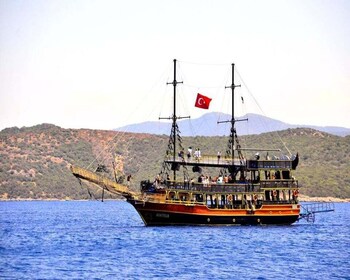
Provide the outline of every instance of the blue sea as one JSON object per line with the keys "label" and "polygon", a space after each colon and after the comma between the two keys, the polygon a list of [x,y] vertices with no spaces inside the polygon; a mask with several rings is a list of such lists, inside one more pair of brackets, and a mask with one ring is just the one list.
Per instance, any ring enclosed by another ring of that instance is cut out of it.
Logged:
{"label": "blue sea", "polygon": [[335,212],[317,214],[315,224],[300,221],[290,226],[249,226],[217,227],[196,226],[174,227],[146,227],[132,206],[123,201],[109,201],[105,202],[93,201],[29,201],[27,202],[0,202],[0,279],[350,279],[350,203],[335,203]]}

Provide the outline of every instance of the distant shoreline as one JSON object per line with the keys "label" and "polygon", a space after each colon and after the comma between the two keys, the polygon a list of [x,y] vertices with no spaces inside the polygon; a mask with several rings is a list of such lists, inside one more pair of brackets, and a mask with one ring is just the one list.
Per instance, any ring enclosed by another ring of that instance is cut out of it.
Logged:
{"label": "distant shoreline", "polygon": [[[348,203],[350,202],[350,198],[345,198],[345,199],[333,197],[311,197],[304,195],[299,194],[299,201],[302,202],[335,202]],[[22,198],[18,199],[0,199],[1,202],[14,201],[102,201],[100,200],[94,200],[76,199],[78,200],[70,199],[37,199],[25,198]],[[104,199],[104,201],[122,201],[125,199],[121,198],[119,199]]]}
{"label": "distant shoreline", "polygon": [[[69,202],[70,201],[94,201],[101,202],[101,199],[57,199],[53,198],[47,199],[39,199],[25,198],[9,199],[5,199],[1,198],[0,201],[1,202],[20,201],[45,201],[49,202],[62,201],[62,202],[65,201]],[[115,199],[104,199],[104,203],[106,201],[122,201],[126,200],[122,198],[117,198]]]}
{"label": "distant shoreline", "polygon": [[350,202],[350,198],[340,199],[342,198],[330,197],[311,197],[304,195],[299,195],[299,200],[302,202]]}

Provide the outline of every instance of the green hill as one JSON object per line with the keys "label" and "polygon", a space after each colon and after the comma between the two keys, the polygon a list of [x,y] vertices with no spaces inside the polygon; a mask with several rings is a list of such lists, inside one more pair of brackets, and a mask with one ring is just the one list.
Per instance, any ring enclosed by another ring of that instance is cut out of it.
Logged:
{"label": "green hill", "polygon": [[[0,131],[0,198],[5,199],[86,199],[90,197],[89,193],[95,193],[96,198],[102,195],[95,186],[89,185],[89,191],[70,173],[69,166],[74,164],[95,169],[99,163],[105,164],[110,172],[108,176],[113,177],[113,162],[117,177],[122,178],[124,174],[132,174],[132,188],[137,189],[141,179],[152,179],[160,171],[162,162],[168,143],[169,136],[83,129],[65,129],[49,124],[44,124],[26,128],[10,128]],[[315,130],[303,128],[298,128],[275,132],[240,137],[242,147],[269,148],[282,148],[282,153],[289,154],[287,150],[282,143],[294,154],[299,151],[300,162],[295,174],[301,187],[301,193],[310,196],[331,196],[341,198],[350,198],[350,136],[344,137],[336,136]],[[227,137],[183,137],[183,147],[193,146],[201,148],[202,154],[216,154],[219,149],[224,154],[227,144]]]}

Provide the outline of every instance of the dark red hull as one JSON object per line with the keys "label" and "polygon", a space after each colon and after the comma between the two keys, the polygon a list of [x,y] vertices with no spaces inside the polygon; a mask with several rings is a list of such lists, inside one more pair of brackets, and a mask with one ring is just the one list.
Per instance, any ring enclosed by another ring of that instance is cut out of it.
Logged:
{"label": "dark red hull", "polygon": [[294,204],[266,205],[254,211],[250,209],[209,209],[206,205],[190,204],[186,204],[147,202],[128,200],[135,208],[147,226],[186,225],[290,225],[298,220],[300,211],[299,205]]}

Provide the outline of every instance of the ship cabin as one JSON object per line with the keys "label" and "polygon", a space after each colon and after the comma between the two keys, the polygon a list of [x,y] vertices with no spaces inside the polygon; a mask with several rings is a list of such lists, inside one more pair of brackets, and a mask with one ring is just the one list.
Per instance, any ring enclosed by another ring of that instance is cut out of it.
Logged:
{"label": "ship cabin", "polygon": [[[166,203],[173,203],[190,205],[193,204],[202,204],[212,209],[259,209],[262,205],[271,204],[298,204],[298,181],[294,179],[292,172],[296,166],[296,159],[292,160],[287,157],[280,159],[264,159],[256,158],[248,160],[242,159],[235,159],[234,161],[224,158],[220,160],[212,156],[204,156],[200,160],[186,161],[182,159],[174,160],[166,160],[165,162],[169,164],[174,172],[178,171],[182,165],[184,170],[192,169],[193,176],[186,179],[171,180],[169,176],[166,180],[157,180],[153,183],[142,182],[141,187],[142,192],[149,194],[154,193],[164,193]],[[203,172],[204,168],[209,171],[218,170],[224,170],[229,171],[219,173],[225,175],[209,176]]]}

